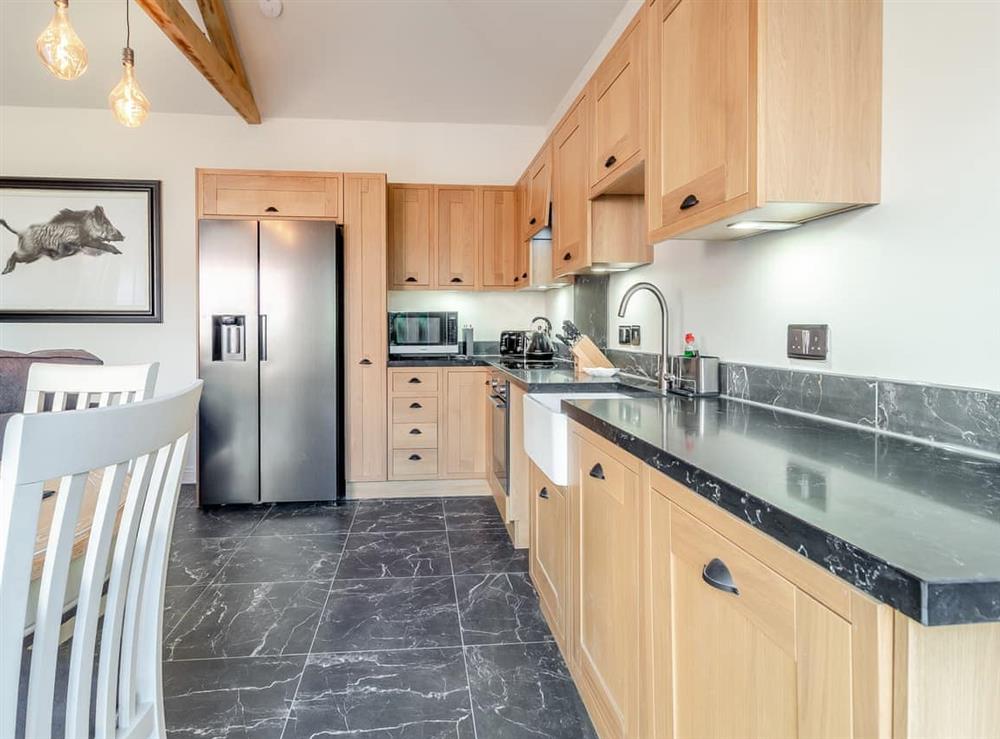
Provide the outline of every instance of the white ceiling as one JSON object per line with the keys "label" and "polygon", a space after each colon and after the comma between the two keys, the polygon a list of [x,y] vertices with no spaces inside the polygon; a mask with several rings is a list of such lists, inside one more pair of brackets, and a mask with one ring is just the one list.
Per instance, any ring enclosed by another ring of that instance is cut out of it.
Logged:
{"label": "white ceiling", "polygon": [[[264,118],[275,117],[544,125],[623,7],[625,0],[286,0],[283,15],[271,20],[260,14],[256,0],[226,1],[255,95]],[[71,0],[70,18],[89,51],[89,69],[80,79],[66,83],[46,72],[35,54],[34,41],[51,16],[53,5],[45,0],[0,0],[0,105],[102,108],[120,73],[120,50],[123,45],[125,0]],[[130,10],[138,80],[152,101],[153,111],[236,115],[134,3]],[[196,0],[182,0],[199,23]]]}

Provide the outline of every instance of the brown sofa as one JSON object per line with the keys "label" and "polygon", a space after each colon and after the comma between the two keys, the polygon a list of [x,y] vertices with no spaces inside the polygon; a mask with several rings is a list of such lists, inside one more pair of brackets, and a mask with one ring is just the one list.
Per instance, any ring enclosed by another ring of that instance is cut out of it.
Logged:
{"label": "brown sofa", "polygon": [[11,416],[23,411],[28,374],[31,365],[37,362],[65,364],[87,364],[100,365],[104,363],[97,356],[82,350],[64,349],[62,350],[44,350],[27,353],[22,353],[0,350],[0,450],[2,450],[4,430]]}

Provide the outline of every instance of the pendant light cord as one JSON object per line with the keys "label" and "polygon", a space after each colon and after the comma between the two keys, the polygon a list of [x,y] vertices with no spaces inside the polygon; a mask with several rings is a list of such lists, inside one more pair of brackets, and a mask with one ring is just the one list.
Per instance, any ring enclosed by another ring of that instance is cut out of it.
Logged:
{"label": "pendant light cord", "polygon": [[129,9],[129,4],[128,0],[125,0],[126,10],[125,16],[126,22],[126,47],[130,47],[130,32]]}

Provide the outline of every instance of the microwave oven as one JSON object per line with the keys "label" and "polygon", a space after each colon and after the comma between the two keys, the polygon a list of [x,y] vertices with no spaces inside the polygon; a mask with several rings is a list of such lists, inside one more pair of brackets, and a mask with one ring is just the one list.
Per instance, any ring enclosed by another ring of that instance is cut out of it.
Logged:
{"label": "microwave oven", "polygon": [[442,355],[459,353],[458,322],[457,312],[389,312],[388,317],[388,342],[390,355]]}

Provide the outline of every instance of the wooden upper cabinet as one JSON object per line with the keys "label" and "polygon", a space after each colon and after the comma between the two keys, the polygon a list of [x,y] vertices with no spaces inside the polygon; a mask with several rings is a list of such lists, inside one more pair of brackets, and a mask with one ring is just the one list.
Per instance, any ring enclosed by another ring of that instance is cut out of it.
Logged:
{"label": "wooden upper cabinet", "polygon": [[443,289],[476,289],[479,242],[477,236],[476,187],[465,187],[435,186],[435,221],[437,261],[437,286]]}
{"label": "wooden upper cabinet", "polygon": [[557,277],[577,272],[590,264],[590,247],[588,235],[588,219],[589,197],[587,157],[588,147],[588,97],[582,96],[555,130],[552,140],[553,180],[553,248],[552,252],[553,275]]}
{"label": "wooden upper cabinet", "polygon": [[235,170],[198,170],[199,200],[198,217],[215,217],[332,220],[341,221],[343,194],[343,175],[339,173],[283,172],[258,172]]}
{"label": "wooden upper cabinet", "polygon": [[648,9],[648,127],[645,150],[649,240],[657,241],[669,238],[724,239],[741,238],[761,231],[728,228],[737,221],[773,221],[797,223],[879,201],[880,179],[882,6],[880,0],[787,2],[704,2],[700,0],[655,0]]}
{"label": "wooden upper cabinet", "polygon": [[520,239],[518,215],[518,201],[515,187],[484,187],[479,190],[480,205],[481,285],[484,289],[516,287],[520,281]]}
{"label": "wooden upper cabinet", "polygon": [[651,194],[663,226],[691,218],[705,211],[747,194],[749,186],[748,150],[749,144],[750,2],[701,2],[697,0],[681,0],[674,5],[663,1],[659,16],[660,86],[658,139],[660,158],[656,188]]}
{"label": "wooden upper cabinet", "polygon": [[[590,186],[601,192],[613,186],[620,177],[637,168],[642,161],[645,108],[645,94],[643,69],[644,36],[642,22],[644,14],[639,12],[595,73],[589,84],[589,94],[592,100],[592,144]],[[632,176],[642,193],[641,171],[638,177]],[[623,190],[613,188],[616,193]]]}
{"label": "wooden upper cabinet", "polygon": [[530,165],[528,171],[528,199],[524,235],[528,240],[549,224],[553,182],[552,145],[547,142]]}
{"label": "wooden upper cabinet", "polygon": [[388,192],[389,204],[388,213],[390,285],[392,289],[429,289],[433,283],[432,257],[433,253],[432,230],[432,217],[433,187],[428,185],[408,185],[390,184]]}
{"label": "wooden upper cabinet", "polygon": [[523,287],[530,284],[530,263],[531,259],[530,238],[526,232],[530,194],[529,181],[529,172],[525,171],[518,182],[516,187],[518,198],[518,236],[519,240],[515,273],[515,282],[517,287]]}

